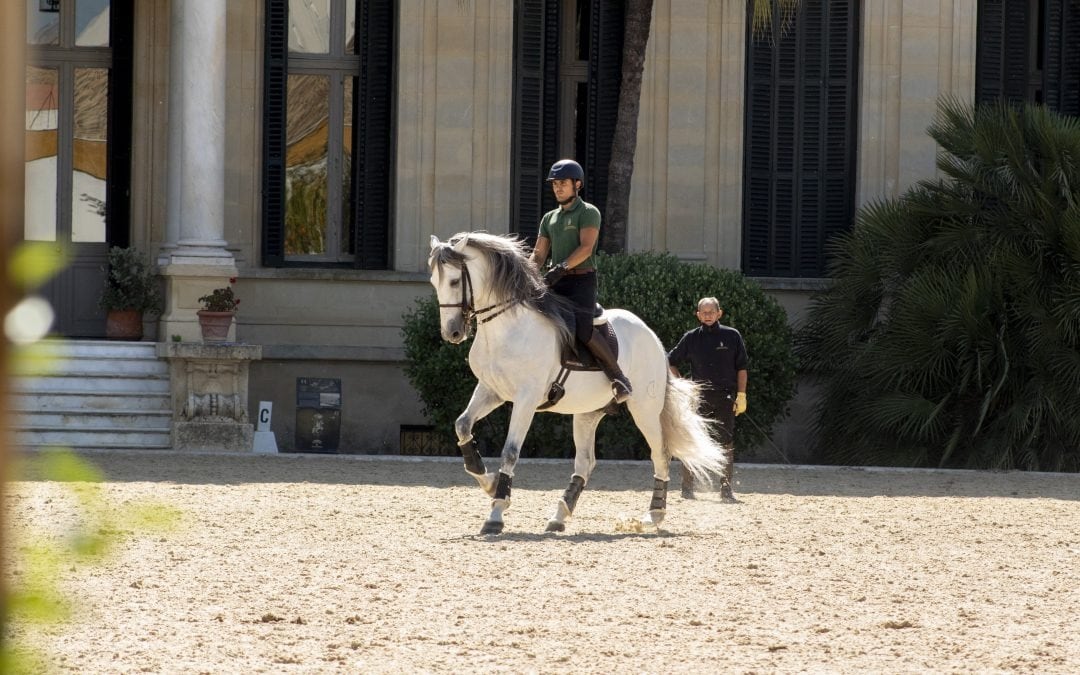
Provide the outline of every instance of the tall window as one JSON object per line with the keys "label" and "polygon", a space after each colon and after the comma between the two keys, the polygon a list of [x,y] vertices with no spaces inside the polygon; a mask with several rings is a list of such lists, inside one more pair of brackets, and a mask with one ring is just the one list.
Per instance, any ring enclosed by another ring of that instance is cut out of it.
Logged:
{"label": "tall window", "polygon": [[266,28],[266,74],[264,88],[265,140],[263,257],[265,265],[340,266],[382,269],[389,267],[389,242],[392,117],[393,18],[395,13],[393,0],[268,0]]}
{"label": "tall window", "polygon": [[1080,4],[1074,0],[980,0],[978,8],[978,32],[976,70],[976,101],[985,102],[1001,99],[1039,103],[1066,114],[1080,115]]}
{"label": "tall window", "polygon": [[[98,0],[62,3],[27,0],[26,145],[26,213],[24,237],[29,240],[95,243],[107,242],[107,216],[122,208],[126,227],[126,205],[110,200],[110,180],[126,191],[128,167],[113,162],[117,143],[110,149],[110,136],[130,134],[130,95],[119,97],[115,106],[110,106],[114,87],[126,93],[130,88],[130,51],[113,49],[112,14],[130,10],[130,4]],[[112,239],[126,239],[126,233],[117,233]],[[126,30],[120,33],[129,41]]]}
{"label": "tall window", "polygon": [[109,245],[127,246],[130,239],[130,180],[133,0],[4,0],[26,2],[25,220],[22,235],[25,240],[54,242],[57,255],[66,254],[67,266],[42,289],[56,311],[55,332],[72,337],[98,337],[104,334],[104,314],[96,304],[104,278],[103,267]]}
{"label": "tall window", "polygon": [[745,274],[774,277],[825,277],[826,268],[825,248],[832,235],[850,229],[854,213],[854,166],[856,132],[858,0],[802,0],[790,25],[785,25],[779,0],[773,0],[773,22],[768,35],[754,35],[748,18],[748,42],[745,137],[742,264]]}
{"label": "tall window", "polygon": [[532,240],[536,235],[540,217],[556,205],[544,182],[549,166],[559,158],[572,157],[581,163],[586,173],[584,197],[603,211],[606,203],[608,169],[615,126],[622,65],[623,3],[598,0],[517,0],[515,7],[515,43],[513,141],[512,170],[514,183],[510,218],[517,232]]}

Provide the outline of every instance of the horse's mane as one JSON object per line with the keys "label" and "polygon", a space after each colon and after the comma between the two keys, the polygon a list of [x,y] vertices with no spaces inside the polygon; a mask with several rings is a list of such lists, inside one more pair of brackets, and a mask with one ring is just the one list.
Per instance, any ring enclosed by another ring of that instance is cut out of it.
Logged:
{"label": "horse's mane", "polygon": [[460,267],[465,260],[465,256],[452,248],[464,237],[468,238],[468,245],[483,254],[489,265],[491,292],[503,301],[516,301],[539,313],[552,322],[563,341],[568,343],[573,337],[573,304],[564,297],[549,292],[535,266],[531,263],[526,241],[512,235],[495,235],[484,232],[462,232],[452,236],[447,242],[433,250],[429,264],[433,266],[447,264]]}

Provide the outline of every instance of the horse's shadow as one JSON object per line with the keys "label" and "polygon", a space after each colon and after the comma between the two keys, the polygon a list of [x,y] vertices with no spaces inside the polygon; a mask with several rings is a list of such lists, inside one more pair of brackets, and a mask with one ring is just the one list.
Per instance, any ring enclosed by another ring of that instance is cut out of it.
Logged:
{"label": "horse's shadow", "polygon": [[498,535],[464,534],[454,537],[448,537],[442,541],[473,541],[481,543],[520,542],[550,542],[554,541],[583,542],[613,542],[636,538],[671,539],[689,537],[698,538],[703,537],[720,536],[720,533],[689,532],[691,533],[673,532],[660,528],[638,532],[634,531],[618,532],[592,532],[566,533],[531,532],[504,532]]}

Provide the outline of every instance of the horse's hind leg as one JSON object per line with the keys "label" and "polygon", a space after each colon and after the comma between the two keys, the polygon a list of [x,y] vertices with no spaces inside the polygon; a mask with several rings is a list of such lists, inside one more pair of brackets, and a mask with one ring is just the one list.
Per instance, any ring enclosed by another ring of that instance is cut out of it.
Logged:
{"label": "horse's hind leg", "polygon": [[670,459],[664,447],[662,428],[659,413],[645,410],[643,406],[634,406],[631,401],[630,410],[639,429],[649,446],[654,467],[654,480],[653,491],[648,511],[642,518],[643,523],[659,526],[663,521],[666,515],[666,503],[669,479],[669,471]]}
{"label": "horse's hind leg", "polygon": [[570,517],[596,463],[595,456],[595,431],[604,414],[598,411],[574,415],[573,429],[576,452],[574,470],[570,483],[556,507],[555,513],[548,522],[546,532],[561,532],[565,530],[565,520]]}
{"label": "horse's hind leg", "polygon": [[490,496],[494,496],[496,487],[497,476],[487,472],[482,458],[479,453],[472,432],[475,423],[489,414],[504,401],[482,383],[478,383],[468,405],[455,422],[455,431],[463,458],[466,471],[476,479],[484,491]]}

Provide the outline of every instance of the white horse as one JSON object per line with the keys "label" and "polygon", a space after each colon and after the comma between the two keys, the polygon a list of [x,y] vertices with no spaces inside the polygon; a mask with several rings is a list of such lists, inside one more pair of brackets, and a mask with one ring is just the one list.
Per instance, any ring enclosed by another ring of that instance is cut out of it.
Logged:
{"label": "white horse", "polygon": [[[548,399],[548,390],[560,373],[562,345],[575,337],[571,317],[566,319],[567,300],[547,291],[521,240],[482,233],[460,233],[443,243],[433,235],[428,263],[439,303],[441,337],[455,345],[467,339],[475,320],[477,333],[469,353],[470,367],[478,381],[467,408],[456,420],[455,430],[467,470],[493,500],[492,510],[480,534],[501,534],[504,513],[510,504],[511,482],[523,443],[538,407]],[[697,414],[700,388],[689,380],[671,376],[665,352],[657,336],[636,316],[624,310],[610,310],[605,314],[619,340],[618,363],[633,384],[633,394],[625,403],[649,446],[654,469],[654,489],[648,512],[642,518],[643,524],[660,525],[665,515],[670,458],[678,458],[700,480],[710,483],[710,473],[721,474],[729,452],[711,439],[707,420]],[[595,466],[595,432],[612,397],[609,379],[601,372],[575,372],[566,384],[565,396],[546,411],[574,415],[573,432],[576,454],[571,481],[547,526],[547,531],[563,531]],[[473,425],[508,400],[513,406],[498,473],[487,472],[473,439]]]}

